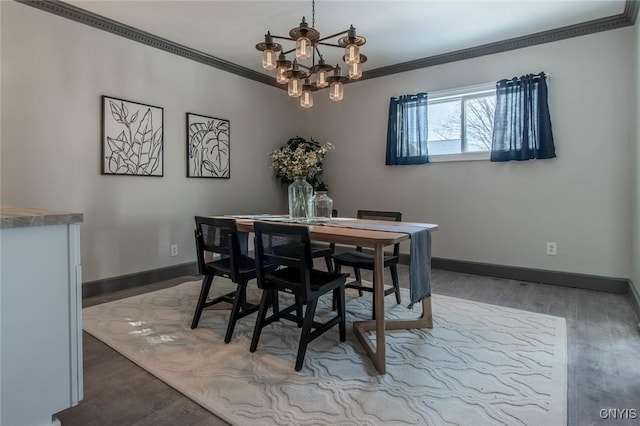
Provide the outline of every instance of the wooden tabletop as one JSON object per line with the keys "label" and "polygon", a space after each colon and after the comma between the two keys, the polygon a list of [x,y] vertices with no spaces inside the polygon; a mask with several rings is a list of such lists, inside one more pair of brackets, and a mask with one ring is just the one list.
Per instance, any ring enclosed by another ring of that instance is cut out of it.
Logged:
{"label": "wooden tabletop", "polygon": [[[331,226],[330,222],[321,225],[317,224],[294,223],[290,222],[274,222],[287,224],[293,226],[308,226],[311,239],[318,241],[331,242],[340,244],[357,245],[367,247],[373,247],[377,244],[390,245],[410,239],[410,235],[405,232],[397,232],[377,230],[368,230],[348,227],[349,221],[360,224],[364,224],[368,223],[393,227],[407,226],[416,227],[427,228],[433,231],[437,230],[438,226],[434,224],[419,223],[411,222],[396,222],[347,218],[336,218],[335,221],[341,224],[338,226]],[[239,231],[248,232],[253,231],[253,225],[255,221],[260,221],[259,217],[254,218],[242,217],[236,219],[237,226]]]}

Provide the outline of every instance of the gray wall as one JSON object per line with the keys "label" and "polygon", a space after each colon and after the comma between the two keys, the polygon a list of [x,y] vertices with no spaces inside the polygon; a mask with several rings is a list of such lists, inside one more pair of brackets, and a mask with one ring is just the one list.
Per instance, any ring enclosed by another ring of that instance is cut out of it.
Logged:
{"label": "gray wall", "polygon": [[[635,83],[635,29],[625,28],[484,57],[447,64],[347,85],[344,100],[337,105],[321,97],[316,114],[305,113],[306,125],[315,138],[332,141],[336,145],[325,173],[336,208],[343,214],[354,214],[358,208],[401,210],[406,220],[436,222],[441,228],[434,235],[433,256],[469,261],[614,277],[629,278],[631,271],[631,222],[635,132],[635,94],[631,89]],[[427,165],[386,167],[384,161],[389,97],[408,93],[442,90],[487,82],[538,71],[550,73],[550,106],[558,159],[502,164],[485,161],[434,163]],[[546,241],[558,242],[558,256],[545,255]]]}
{"label": "gray wall", "polygon": [[[194,261],[193,218],[195,214],[282,212],[285,206],[285,192],[271,175],[267,153],[296,133],[288,117],[298,109],[280,90],[258,83],[17,3],[2,1],[2,7],[1,202],[5,204],[83,212],[86,218],[81,230],[83,278],[85,282]],[[109,176],[100,176],[101,98],[103,94],[164,107],[164,178]],[[231,128],[231,179],[186,179],[185,112],[230,119]],[[179,244],[179,257],[170,257],[170,244]],[[34,256],[47,255],[34,248]]]}
{"label": "gray wall", "polygon": [[[434,236],[434,255],[445,258],[625,278],[640,282],[640,267],[637,261],[640,227],[631,211],[640,204],[637,196],[639,180],[632,177],[640,161],[634,146],[640,142],[635,122],[636,94],[628,88],[636,82],[637,28],[626,28],[380,78],[347,85],[343,103],[326,101],[326,92],[318,92],[314,109],[302,110],[278,90],[13,2],[2,2],[1,203],[84,212],[82,243],[85,282],[193,261],[192,215],[201,213],[252,212],[284,212],[286,194],[269,171],[268,152],[296,134],[337,145],[327,158],[324,176],[340,214],[353,215],[358,208],[397,209],[404,212],[406,220],[437,222],[441,228]],[[389,96],[459,87],[542,70],[550,74],[550,102],[558,159],[523,163],[455,162],[405,167],[385,167],[383,161]],[[100,176],[100,97],[102,93],[165,107],[165,178]],[[186,111],[231,119],[231,180],[185,179],[184,115]],[[558,242],[558,257],[545,256],[545,241]],[[179,244],[180,256],[169,257],[169,244]]]}

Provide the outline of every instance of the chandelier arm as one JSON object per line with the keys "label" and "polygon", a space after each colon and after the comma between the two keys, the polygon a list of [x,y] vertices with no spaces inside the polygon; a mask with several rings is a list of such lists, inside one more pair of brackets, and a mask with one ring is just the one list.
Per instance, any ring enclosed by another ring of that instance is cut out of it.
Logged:
{"label": "chandelier arm", "polygon": [[[342,31],[319,39],[318,41],[322,41],[336,37],[344,34],[348,34],[349,30],[344,30],[346,31]],[[273,36],[273,38],[276,38],[276,36]]]}
{"label": "chandelier arm", "polygon": [[271,38],[276,39],[288,40],[292,41],[296,41],[295,39],[288,37],[273,35],[271,35]]}
{"label": "chandelier arm", "polygon": [[[315,52],[318,54],[320,60],[324,60],[323,56],[319,50],[317,45],[314,45]],[[315,64],[315,59],[314,62]]]}
{"label": "chandelier arm", "polygon": [[318,44],[326,46],[341,48],[343,48],[342,46],[335,44],[320,42],[316,43]]}
{"label": "chandelier arm", "polygon": [[283,54],[286,55],[290,53],[295,52],[296,49],[294,48],[287,51],[284,51]]}

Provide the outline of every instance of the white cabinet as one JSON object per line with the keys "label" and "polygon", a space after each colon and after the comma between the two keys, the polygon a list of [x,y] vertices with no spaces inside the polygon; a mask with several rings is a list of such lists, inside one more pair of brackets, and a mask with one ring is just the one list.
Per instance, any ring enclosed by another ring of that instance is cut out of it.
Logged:
{"label": "white cabinet", "polygon": [[[37,426],[52,425],[52,415],[76,404],[82,399],[82,335],[81,316],[82,288],[79,234],[79,223],[58,223],[76,220],[82,215],[57,216],[68,220],[48,220],[43,216],[42,225],[32,226],[39,221],[32,219],[25,227],[24,222],[7,220],[3,210],[3,222],[0,234],[0,425],[5,426]],[[10,226],[17,223],[18,227]]]}

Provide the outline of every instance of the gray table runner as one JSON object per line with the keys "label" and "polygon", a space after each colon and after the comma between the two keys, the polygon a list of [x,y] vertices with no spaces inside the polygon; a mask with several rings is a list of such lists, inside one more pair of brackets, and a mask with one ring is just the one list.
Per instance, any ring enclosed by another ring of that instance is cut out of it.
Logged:
{"label": "gray table runner", "polygon": [[410,303],[408,307],[411,309],[415,303],[419,302],[424,298],[430,296],[431,276],[431,234],[430,229],[418,226],[383,224],[359,223],[347,221],[333,221],[323,224],[324,226],[350,228],[378,231],[406,233],[410,235]]}

